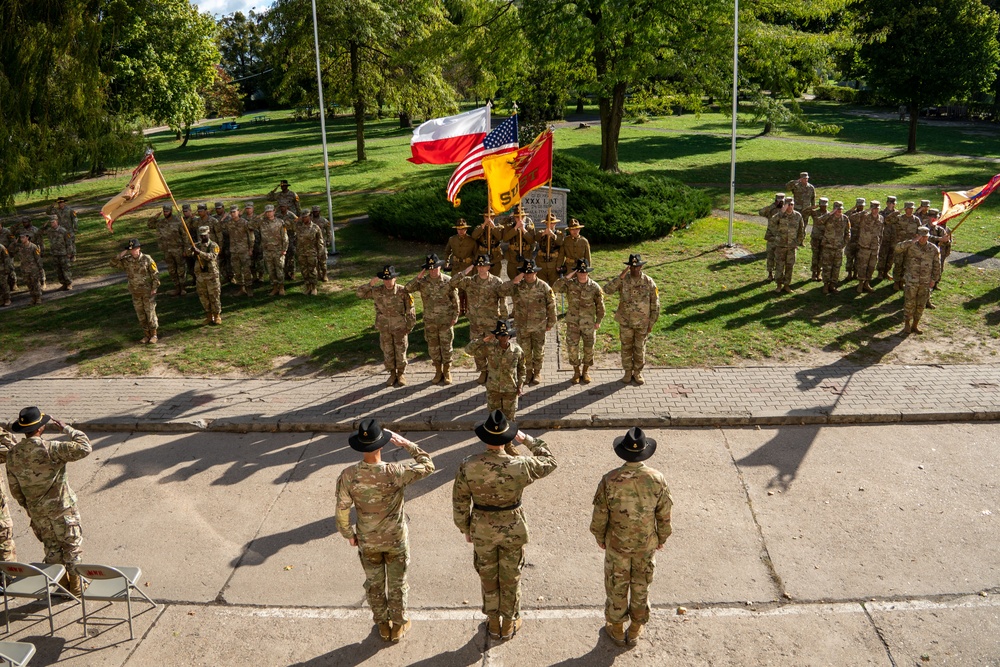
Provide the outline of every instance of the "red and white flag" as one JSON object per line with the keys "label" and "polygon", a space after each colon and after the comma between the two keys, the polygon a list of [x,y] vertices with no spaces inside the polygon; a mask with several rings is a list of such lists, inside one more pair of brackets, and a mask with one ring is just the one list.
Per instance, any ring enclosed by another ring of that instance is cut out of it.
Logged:
{"label": "red and white flag", "polygon": [[986,185],[980,186],[967,191],[943,192],[944,199],[940,217],[938,219],[938,224],[942,224],[946,221],[958,216],[979,206],[1000,184],[1000,173],[991,179]]}
{"label": "red and white flag", "polygon": [[487,106],[457,115],[426,121],[415,129],[411,141],[411,157],[407,160],[416,164],[440,164],[459,163],[476,146],[480,145],[490,130],[490,120],[491,106]]}

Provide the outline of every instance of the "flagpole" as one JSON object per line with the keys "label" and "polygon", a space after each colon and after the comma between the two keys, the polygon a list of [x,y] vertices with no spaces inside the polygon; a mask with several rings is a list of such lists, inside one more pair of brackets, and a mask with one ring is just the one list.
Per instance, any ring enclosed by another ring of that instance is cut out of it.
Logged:
{"label": "flagpole", "polygon": [[731,148],[730,195],[727,247],[733,247],[733,233],[735,209],[736,148],[737,113],[738,109],[738,60],[739,0],[734,0],[734,23],[733,56],[732,115]]}
{"label": "flagpole", "polygon": [[969,216],[974,211],[976,207],[972,207],[969,211],[968,210],[959,222],[952,228],[951,232],[952,236],[958,228]]}
{"label": "flagpole", "polygon": [[325,120],[325,109],[322,82],[319,48],[318,28],[316,0],[312,0],[312,12],[314,32],[314,46],[316,62],[318,92],[324,168],[331,240],[330,254],[337,255],[330,180],[327,138]]}
{"label": "flagpole", "polygon": [[[175,210],[181,210],[177,203],[168,184],[163,176],[154,156],[152,163],[166,188],[172,202]],[[188,229],[186,221],[183,220],[183,214],[180,213],[182,226],[188,239],[192,246],[196,246]]]}

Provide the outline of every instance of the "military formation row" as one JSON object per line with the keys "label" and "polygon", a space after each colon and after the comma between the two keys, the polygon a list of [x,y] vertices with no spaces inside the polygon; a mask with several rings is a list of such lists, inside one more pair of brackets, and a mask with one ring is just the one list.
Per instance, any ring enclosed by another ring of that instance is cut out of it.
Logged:
{"label": "military formation row", "polygon": [[[7,226],[0,220],[0,307],[11,305],[11,295],[18,287],[18,275],[31,296],[32,304],[40,303],[46,284],[46,275],[43,256],[50,260],[51,269],[58,278],[62,290],[71,290],[73,286],[72,266],[75,260],[78,220],[75,211],[67,207],[65,199],[60,198],[49,214],[43,228],[35,227],[30,217],[22,216],[19,221],[20,226],[14,225]],[[19,264],[15,268],[15,257]]]}
{"label": "military formation row", "polygon": [[859,295],[873,291],[872,283],[891,277],[896,291],[904,290],[904,334],[921,332],[919,324],[925,307],[934,307],[930,297],[941,276],[944,263],[951,252],[952,232],[945,224],[938,223],[939,211],[930,207],[930,200],[921,200],[919,208],[912,202],[905,202],[901,211],[896,208],[897,197],[889,196],[884,211],[879,201],[857,198],[855,206],[845,212],[843,202],[835,201],[830,211],[828,198],[822,197],[817,201],[807,172],[801,172],[800,179],[789,184],[794,196],[777,193],[773,202],[759,211],[768,221],[766,231],[768,280],[776,281],[776,292],[792,293],[791,282],[798,247],[803,247],[808,224],[811,220],[812,280],[822,280],[824,295],[839,292],[841,269],[846,260],[846,280],[857,279]]}
{"label": "military formation row", "polygon": [[[473,564],[480,579],[488,635],[496,639],[511,639],[522,626],[520,575],[525,562],[528,528],[521,498],[526,486],[556,471],[556,460],[546,443],[519,430],[516,424],[497,409],[474,429],[487,451],[468,456],[456,469],[452,493],[453,522],[474,550]],[[386,641],[400,641],[411,627],[407,612],[409,548],[404,499],[404,487],[435,472],[432,457],[415,443],[380,426],[375,418],[361,421],[358,432],[349,438],[349,446],[363,454],[363,460],[342,470],[336,485],[336,520],[339,533],[357,550],[365,573],[364,589],[380,636]],[[650,617],[648,594],[655,567],[655,555],[671,534],[672,497],[662,473],[642,463],[655,454],[657,442],[635,427],[613,441],[613,450],[626,463],[601,477],[594,496],[590,528],[598,547],[605,552],[605,631],[616,644],[636,643]],[[389,443],[404,449],[415,461],[409,464],[384,462],[380,450]],[[521,456],[516,445],[525,445],[530,454]],[[356,524],[351,521],[352,507],[356,514]]]}

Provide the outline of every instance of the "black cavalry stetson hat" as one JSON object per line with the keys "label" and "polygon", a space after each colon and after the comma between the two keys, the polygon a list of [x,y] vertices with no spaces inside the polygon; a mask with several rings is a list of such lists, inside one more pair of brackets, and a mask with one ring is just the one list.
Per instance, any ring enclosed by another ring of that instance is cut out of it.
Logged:
{"label": "black cavalry stetson hat", "polygon": [[489,333],[495,336],[505,336],[514,337],[516,333],[513,327],[509,325],[507,321],[503,320],[498,320],[495,329]]}
{"label": "black cavalry stetson hat", "polygon": [[509,422],[503,413],[499,410],[495,410],[488,415],[485,422],[478,424],[475,428],[476,435],[485,443],[492,446],[502,446],[512,441],[519,430],[516,423]]}
{"label": "black cavalry stetson hat", "polygon": [[444,260],[439,259],[438,255],[433,253],[426,256],[425,263],[419,268],[423,269],[427,269],[438,268],[444,265]]}
{"label": "black cavalry stetson hat", "polygon": [[138,238],[132,238],[128,241],[126,249],[130,250],[136,248],[141,248],[141,243]]}
{"label": "black cavalry stetson hat", "polygon": [[398,273],[392,265],[385,265],[376,275],[376,277],[383,280],[387,280],[393,278],[398,277]]}
{"label": "black cavalry stetson hat", "polygon": [[643,461],[649,458],[655,453],[657,441],[647,437],[640,427],[633,427],[623,436],[616,438],[613,443],[615,453],[621,458],[630,462],[638,462]]}
{"label": "black cavalry stetson hat", "polygon": [[576,264],[573,270],[579,273],[588,273],[593,270],[585,258],[581,258],[576,261]]}
{"label": "black cavalry stetson hat", "polygon": [[629,259],[625,264],[631,267],[639,266],[643,266],[646,262],[642,259],[640,254],[630,254]]}
{"label": "black cavalry stetson hat", "polygon": [[473,265],[477,267],[482,266],[492,266],[493,264],[489,256],[487,255],[478,255]]}
{"label": "black cavalry stetson hat", "polygon": [[40,411],[38,407],[26,407],[20,411],[19,416],[17,421],[10,424],[9,430],[16,433],[29,433],[37,430],[50,421],[50,417]]}
{"label": "black cavalry stetson hat", "polygon": [[521,266],[517,269],[519,273],[529,274],[537,273],[537,268],[535,262],[529,258],[525,258]]}
{"label": "black cavalry stetson hat", "polygon": [[379,422],[375,419],[365,419],[360,422],[359,428],[357,434],[350,436],[348,440],[351,447],[357,451],[365,453],[370,453],[382,448],[392,437],[390,432],[382,428]]}

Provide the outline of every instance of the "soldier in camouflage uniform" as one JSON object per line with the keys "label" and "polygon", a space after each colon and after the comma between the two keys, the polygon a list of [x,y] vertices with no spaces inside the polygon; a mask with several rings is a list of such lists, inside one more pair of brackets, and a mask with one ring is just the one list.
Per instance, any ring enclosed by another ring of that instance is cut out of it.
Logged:
{"label": "soldier in camouflage uniform", "polygon": [[535,259],[540,278],[551,285],[558,279],[559,258],[564,238],[563,232],[555,227],[561,221],[549,211],[546,217],[544,229],[537,232],[536,237],[538,248]]}
{"label": "soldier in camouflage uniform", "polygon": [[[656,441],[646,436],[642,429],[633,426],[625,435],[614,440],[614,452],[627,463],[603,475],[593,499],[594,508],[590,529],[601,549],[605,551],[605,575],[606,603],[605,607],[606,633],[619,645],[626,643],[635,644],[649,619],[648,590],[653,578],[655,567],[655,552],[661,549],[672,531],[671,522],[672,499],[666,481],[660,472],[643,464],[656,451]],[[630,619],[627,635],[623,622]]]}
{"label": "soldier in camouflage uniform", "polygon": [[[75,568],[82,559],[82,534],[76,496],[67,481],[66,464],[87,457],[92,451],[89,439],[83,432],[41,413],[36,406],[21,410],[18,420],[10,425],[10,431],[26,435],[22,440],[10,448],[6,456],[7,479],[11,494],[30,516],[32,531],[43,544],[45,551],[44,563],[64,564],[67,573],[60,583],[78,598],[82,593],[82,581]],[[49,420],[71,439],[45,442],[41,437]]]}
{"label": "soldier in camouflage uniform", "polygon": [[492,213],[485,213],[484,222],[477,226],[470,235],[478,243],[477,254],[489,256],[491,263],[489,272],[495,276],[500,276],[503,255],[500,245],[505,233],[504,227],[495,223]]}
{"label": "soldier in camouflage uniform", "polygon": [[286,233],[288,238],[287,248],[284,263],[284,277],[285,281],[290,281],[294,280],[296,265],[295,259],[297,252],[295,226],[297,220],[297,216],[289,210],[288,204],[280,204],[279,209],[275,217],[282,220],[285,224]]}
{"label": "soldier in camouflage uniform", "polygon": [[804,239],[804,226],[802,216],[794,207],[795,203],[793,199],[786,197],[783,202],[784,206],[782,211],[773,217],[773,240],[775,244],[775,278],[776,286],[775,293],[790,293],[794,290],[790,286],[792,278],[797,249]]}
{"label": "soldier in camouflage uniform", "polygon": [[936,290],[940,289],[941,277],[946,264],[947,258],[951,255],[952,239],[952,234],[950,229],[944,224],[938,222],[940,214],[938,209],[929,209],[928,223],[925,225],[930,229],[929,242],[937,246],[940,254],[941,270],[941,275],[936,282],[935,286],[930,289],[926,306],[927,309],[935,309],[931,297]]}
{"label": "soldier in camouflage uniform", "polygon": [[810,244],[812,253],[811,258],[811,280],[819,280],[820,269],[821,265],[821,250],[823,234],[823,226],[826,218],[829,213],[828,206],[829,201],[827,197],[820,197],[818,208],[810,209],[806,215],[807,219],[811,219],[812,223],[810,238]]}
{"label": "soldier in camouflage uniform", "polygon": [[285,295],[284,282],[285,278],[284,269],[284,260],[287,252],[288,238],[285,226],[285,221],[276,217],[273,205],[269,204],[265,206],[264,215],[255,222],[254,228],[260,232],[263,249],[263,256],[272,289],[271,288],[270,296]]}
{"label": "soldier in camouflage uniform", "polygon": [[578,259],[585,259],[589,265],[591,261],[591,254],[589,241],[581,235],[580,230],[586,226],[572,217],[567,227],[567,234],[560,248],[560,254],[557,262],[561,275],[575,267]]}
{"label": "soldier in camouflage uniform", "polygon": [[[297,216],[301,214],[299,199],[297,194],[289,189],[289,184],[287,180],[283,179],[279,182],[279,186],[273,189],[268,194],[268,200],[274,202],[279,206],[284,205]],[[274,192],[280,188],[281,192]]]}
{"label": "soldier in camouflage uniform", "polygon": [[615,315],[620,331],[622,365],[624,372],[621,382],[627,384],[634,380],[637,385],[643,385],[645,381],[642,375],[645,359],[645,348],[646,340],[660,314],[660,304],[657,287],[653,279],[643,272],[642,266],[646,263],[639,254],[630,254],[625,270],[605,285],[604,290],[606,294],[620,293],[620,299]]}
{"label": "soldier in camouflage uniform", "polygon": [[503,239],[508,245],[504,255],[506,262],[506,271],[509,279],[514,279],[518,273],[518,267],[525,259],[532,256],[536,234],[533,222],[524,213],[519,204],[512,216],[513,224],[507,227],[503,235]]}
{"label": "soldier in camouflage uniform", "polygon": [[[477,382],[482,385],[486,383],[487,373],[486,355],[483,340],[498,319],[505,319],[508,314],[505,298],[500,295],[500,289],[503,283],[500,278],[491,274],[489,256],[480,255],[475,262],[464,270],[464,275],[456,281],[456,288],[466,293],[468,300],[468,317],[470,325],[470,335],[469,352],[474,356],[477,370],[480,374]],[[473,276],[468,275],[474,268],[477,274]]]}
{"label": "soldier in camouflage uniform", "polygon": [[801,214],[806,210],[815,207],[815,187],[809,183],[809,173],[803,171],[797,180],[789,181],[785,187],[786,191],[791,190],[794,202],[795,210]]}
{"label": "soldier in camouflage uniform", "polygon": [[[430,455],[413,442],[400,435],[381,427],[377,420],[365,419],[360,423],[358,433],[347,439],[351,448],[364,454],[363,462],[349,466],[341,472],[336,485],[336,520],[339,533],[357,548],[364,571],[366,595],[382,640],[398,642],[411,626],[406,611],[408,587],[406,575],[410,559],[406,516],[404,510],[404,490],[406,486],[433,473],[435,468]],[[382,462],[381,448],[390,443],[406,451],[415,459],[413,463]],[[352,506],[356,509],[357,525],[352,526],[350,513]]]}
{"label": "soldier in camouflage uniform", "polygon": [[[17,560],[12,517],[10,513],[8,501],[4,489],[0,485],[0,560],[9,562]],[[5,429],[4,425],[0,425],[0,463],[5,463],[7,454],[15,444],[13,436]]]}
{"label": "soldier in camouflage uniform", "polygon": [[890,277],[893,260],[897,219],[902,213],[896,206],[897,198],[890,195],[887,199],[887,205],[882,214],[884,222],[883,230],[876,267],[877,273],[874,283]]}
{"label": "soldier in camouflage uniform", "polygon": [[859,294],[874,291],[870,284],[877,263],[879,250],[884,229],[884,219],[879,211],[881,203],[874,199],[870,204],[870,211],[856,218],[859,229],[857,237],[858,249],[856,260],[856,271],[859,283],[857,290]]}
{"label": "soldier in camouflage uniform", "polygon": [[11,290],[10,286],[14,275],[14,266],[13,257],[4,244],[0,244],[0,306],[4,307],[11,305]]}
{"label": "soldier in camouflage uniform", "polygon": [[18,247],[21,275],[30,293],[33,305],[41,304],[44,282],[44,270],[42,265],[41,250],[37,245],[31,242],[31,232],[22,229],[20,236],[20,243]]}
{"label": "soldier in camouflage uniform", "polygon": [[72,263],[75,259],[76,249],[73,234],[61,226],[58,217],[52,215],[46,233],[49,243],[49,249],[48,253],[53,259],[57,275],[64,291],[72,289]]}
{"label": "soldier in camouflage uniform", "polygon": [[843,202],[835,201],[832,213],[825,218],[821,254],[821,262],[822,280],[824,284],[823,293],[827,294],[839,292],[840,271],[843,261],[843,254],[850,237],[851,223],[843,211]]}
{"label": "soldier in camouflage uniform", "polygon": [[310,216],[302,215],[295,224],[296,248],[296,261],[303,279],[306,294],[313,295],[318,295],[317,288],[320,262],[325,266],[326,254],[322,231],[312,220]]}
{"label": "soldier in camouflage uniform", "polygon": [[194,257],[190,250],[190,246],[193,240],[197,235],[197,229],[200,224],[197,216],[192,212],[190,203],[184,203],[182,206],[182,220],[187,231],[183,235],[183,253],[186,269],[186,275],[191,281],[190,288],[193,292],[196,288],[196,281],[194,269]]}
{"label": "soldier in camouflage uniform", "polygon": [[845,265],[846,273],[845,280],[849,281],[857,277],[856,268],[856,259],[858,247],[857,237],[860,229],[858,219],[865,214],[866,199],[862,198],[856,198],[856,206],[846,213],[851,225],[850,238],[845,249]]}
{"label": "soldier in camouflage uniform", "polygon": [[253,202],[246,202],[243,211],[243,217],[247,220],[253,236],[253,242],[250,246],[251,250],[251,254],[250,269],[252,277],[252,286],[256,286],[260,285],[267,271],[264,262],[262,236],[258,224],[263,217],[263,213],[259,216],[255,214]]}
{"label": "soldier in camouflage uniform", "polygon": [[8,248],[12,248],[18,241],[18,234],[12,223],[5,225],[4,221],[0,219],[0,244]]}
{"label": "soldier in camouflage uniform", "polygon": [[129,290],[140,325],[144,332],[143,344],[149,343],[156,344],[158,340],[158,321],[156,313],[156,295],[160,282],[158,269],[154,260],[148,255],[142,254],[139,240],[134,238],[129,241],[126,249],[110,261],[111,266],[126,272]]}
{"label": "soldier in camouflage uniform", "polygon": [[45,236],[42,230],[33,225],[29,217],[25,216],[21,218],[22,226],[20,230],[18,230],[18,235],[27,234],[31,242],[39,247],[40,250],[44,251],[44,244]]}
{"label": "soldier in camouflage uniform", "polygon": [[920,201],[920,207],[915,211],[915,215],[919,218],[922,226],[927,226],[930,216],[930,200],[924,199]]}
{"label": "soldier in camouflage uniform", "polygon": [[329,220],[321,215],[321,210],[319,206],[311,206],[311,221],[321,229],[323,236],[323,245],[319,260],[319,270],[318,275],[321,282],[328,282],[327,263],[328,247],[332,247],[333,243],[332,230]]}
{"label": "soldier in camouflage uniform", "polygon": [[530,258],[524,260],[517,276],[500,287],[499,294],[504,297],[511,296],[513,303],[513,316],[518,333],[520,345],[524,353],[528,385],[540,385],[544,358],[545,334],[555,326],[557,319],[554,295],[550,285],[537,277],[537,268]]}
{"label": "soldier in camouflage uniform", "polygon": [[[912,240],[917,234],[917,230],[922,224],[919,217],[914,214],[914,202],[904,202],[904,213],[896,217],[894,242],[897,249],[902,242]],[[893,291],[900,291],[903,287],[904,274],[903,270],[902,257],[898,256],[894,249],[893,258],[893,268],[892,275],[894,283]]]}
{"label": "soldier in camouflage uniform", "polygon": [[[593,352],[597,331],[602,323],[605,313],[604,294],[599,284],[588,276],[592,269],[586,259],[578,259],[573,270],[556,281],[553,291],[567,295],[567,306],[566,319],[568,358],[574,369],[572,384],[582,383],[587,384],[591,382],[589,370],[595,360]],[[581,362],[580,347],[581,340],[583,344],[582,373],[580,366]]]}
{"label": "soldier in camouflage uniform", "polygon": [[783,208],[783,202],[785,198],[785,193],[780,192],[775,194],[774,201],[770,204],[760,209],[759,214],[767,220],[764,237],[766,242],[766,267],[768,274],[767,279],[768,283],[774,279],[774,260],[775,244],[773,240],[774,231],[772,225],[772,220]]}
{"label": "soldier in camouflage uniform", "polygon": [[368,284],[360,286],[356,289],[357,298],[374,300],[376,313],[375,326],[380,334],[380,344],[384,359],[384,364],[389,376],[386,386],[403,386],[407,384],[404,374],[407,364],[408,335],[415,325],[416,317],[413,299],[403,286],[396,284],[397,273],[393,266],[387,264]]}
{"label": "soldier in camouflage uniform", "polygon": [[59,222],[59,226],[65,229],[75,237],[78,232],[78,217],[76,211],[66,204],[67,200],[63,197],[57,198],[55,206],[50,208],[47,213],[56,216]]}
{"label": "soldier in camouflage uniform", "polygon": [[215,222],[215,228],[216,240],[220,247],[219,261],[220,277],[222,285],[229,285],[233,279],[230,249],[230,242],[228,232],[228,222],[229,214],[225,212],[224,203],[217,200],[214,204],[214,210],[212,216]]}
{"label": "soldier in camouflage uniform", "polygon": [[198,228],[198,242],[193,248],[195,263],[196,289],[206,315],[205,324],[221,325],[221,290],[218,260],[220,249],[218,244],[210,238],[211,228],[206,225]]}
{"label": "soldier in camouflage uniform", "polygon": [[[226,229],[230,244],[230,256],[234,280],[240,287],[240,294],[253,297],[253,283],[252,260],[255,238],[251,218],[241,216],[238,206],[234,204],[230,206],[230,214],[226,222]],[[252,204],[248,202],[246,208],[252,211]]]}
{"label": "soldier in camouflage uniform", "polygon": [[[483,602],[482,611],[487,617],[487,631],[492,638],[511,638],[523,624],[520,615],[520,574],[525,561],[524,548],[529,538],[525,514],[521,507],[522,492],[526,486],[554,471],[557,464],[545,443],[518,430],[516,424],[509,422],[500,411],[493,411],[483,424],[477,425],[475,432],[487,446],[487,451],[469,456],[459,466],[453,488],[453,521],[474,549],[474,566],[480,577]],[[513,441],[527,446],[532,455],[519,457]]]}
{"label": "soldier in camouflage uniform", "polygon": [[162,212],[154,216],[147,221],[147,227],[157,231],[159,251],[163,254],[168,272],[174,285],[174,296],[180,296],[186,293],[185,287],[187,266],[184,256],[184,250],[188,245],[187,237],[182,228],[183,223],[174,213],[171,205],[162,205]]}
{"label": "soldier in camouflage uniform", "polygon": [[404,287],[411,294],[419,291],[423,304],[423,317],[425,338],[428,346],[428,352],[435,369],[433,384],[441,383],[451,385],[450,369],[453,353],[454,326],[458,319],[459,306],[456,285],[442,270],[444,263],[435,253],[427,256],[419,274]]}
{"label": "soldier in camouflage uniform", "polygon": [[902,260],[905,284],[904,299],[904,324],[902,335],[913,333],[919,334],[924,332],[918,326],[926,305],[930,297],[930,292],[940,278],[941,272],[940,252],[934,244],[928,242],[930,231],[926,226],[920,226],[917,231],[916,237],[900,243],[896,249],[896,253]]}
{"label": "soldier in camouflage uniform", "polygon": [[[468,234],[469,226],[464,218],[459,220],[454,227],[457,233],[449,238],[444,253],[446,263],[444,270],[450,272],[453,277],[458,278],[475,260],[478,243]],[[467,296],[463,290],[459,290],[459,315],[465,315],[467,311]]]}
{"label": "soldier in camouflage uniform", "polygon": [[495,329],[484,337],[484,348],[487,359],[488,377],[486,382],[487,398],[487,406],[490,411],[499,410],[511,420],[516,419],[519,397],[523,392],[526,376],[525,354],[517,344],[510,341],[516,332],[504,321],[498,321]]}

